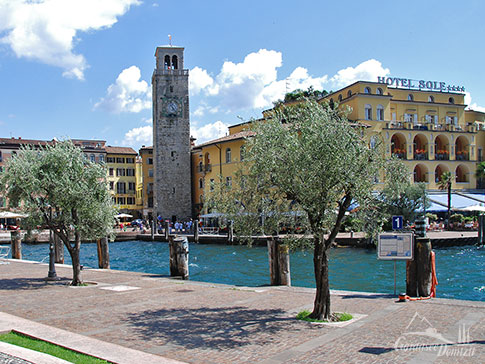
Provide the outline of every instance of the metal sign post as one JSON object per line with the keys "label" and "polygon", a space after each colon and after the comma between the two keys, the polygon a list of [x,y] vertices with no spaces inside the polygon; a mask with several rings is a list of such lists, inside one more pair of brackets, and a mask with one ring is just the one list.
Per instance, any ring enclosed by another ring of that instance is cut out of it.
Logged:
{"label": "metal sign post", "polygon": [[378,259],[383,260],[394,260],[394,294],[396,294],[396,264],[397,260],[413,260],[414,256],[414,238],[413,233],[384,233],[379,235],[378,244]]}

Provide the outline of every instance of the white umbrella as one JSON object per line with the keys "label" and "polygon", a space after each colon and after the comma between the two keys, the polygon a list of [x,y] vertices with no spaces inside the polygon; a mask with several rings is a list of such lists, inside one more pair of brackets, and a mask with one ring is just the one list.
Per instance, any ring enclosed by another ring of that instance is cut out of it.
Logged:
{"label": "white umbrella", "polygon": [[463,208],[459,208],[455,210],[462,211],[470,211],[485,212],[485,206],[479,205],[478,204],[476,205],[468,206]]}
{"label": "white umbrella", "polygon": [[15,212],[5,211],[0,211],[0,218],[24,218],[29,216],[26,214],[19,213]]}
{"label": "white umbrella", "polygon": [[119,213],[121,214],[116,215],[116,218],[131,218],[134,216],[129,214],[123,213]]}

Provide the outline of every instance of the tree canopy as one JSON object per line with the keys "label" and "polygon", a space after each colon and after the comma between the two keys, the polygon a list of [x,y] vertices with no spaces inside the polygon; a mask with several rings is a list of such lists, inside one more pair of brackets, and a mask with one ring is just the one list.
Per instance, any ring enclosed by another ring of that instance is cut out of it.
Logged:
{"label": "tree canopy", "polygon": [[21,206],[23,210],[29,214],[27,223],[34,227],[41,225],[49,228],[63,241],[71,256],[73,267],[73,285],[78,285],[82,283],[79,259],[79,252],[81,241],[102,238],[112,233],[116,214],[107,188],[105,167],[91,162],[85,158],[83,152],[70,141],[64,141],[49,145],[37,147],[30,146],[22,147],[18,154],[9,159],[6,164],[6,170],[0,179],[1,187],[5,196],[9,199],[9,206]]}

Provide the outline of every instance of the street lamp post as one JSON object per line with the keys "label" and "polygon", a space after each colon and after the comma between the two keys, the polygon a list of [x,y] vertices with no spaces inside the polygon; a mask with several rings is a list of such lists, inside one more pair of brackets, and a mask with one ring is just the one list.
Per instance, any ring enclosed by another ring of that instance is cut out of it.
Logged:
{"label": "street lamp post", "polygon": [[[53,231],[51,227],[49,237],[49,268],[48,277],[45,279],[51,281],[59,280],[59,278],[56,273],[55,266],[55,253],[54,246]],[[52,207],[50,207],[50,219],[52,222]]]}

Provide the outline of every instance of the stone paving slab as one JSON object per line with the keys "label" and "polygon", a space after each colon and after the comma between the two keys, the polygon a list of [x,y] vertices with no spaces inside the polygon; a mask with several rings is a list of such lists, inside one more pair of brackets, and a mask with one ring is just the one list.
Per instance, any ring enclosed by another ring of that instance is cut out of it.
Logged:
{"label": "stone paving slab", "polygon": [[[313,308],[314,289],[295,287],[241,287],[179,280],[150,274],[109,270],[86,269],[83,273],[84,280],[98,283],[87,287],[73,288],[66,285],[72,273],[70,267],[56,266],[58,275],[66,279],[55,283],[47,283],[42,279],[47,275],[48,265],[11,261],[9,265],[0,265],[0,311],[38,323],[103,342],[141,351],[162,359],[167,358],[190,363],[337,363],[403,363],[407,362],[460,363],[483,363],[485,354],[485,302],[436,299],[426,301],[399,303],[390,295],[340,291],[332,291],[332,311],[364,315],[360,320],[343,327],[319,326],[293,319],[300,310]],[[120,287],[131,287],[137,289],[120,289]]]}

